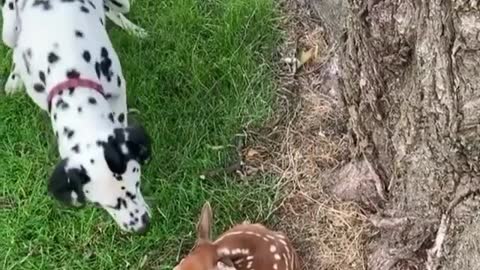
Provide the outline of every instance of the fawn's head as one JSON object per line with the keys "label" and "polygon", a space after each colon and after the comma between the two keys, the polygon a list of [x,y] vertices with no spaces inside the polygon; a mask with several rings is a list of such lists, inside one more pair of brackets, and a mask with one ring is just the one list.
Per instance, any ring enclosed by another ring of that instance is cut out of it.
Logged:
{"label": "fawn's head", "polygon": [[233,263],[230,259],[221,257],[218,253],[216,245],[211,240],[211,232],[213,216],[210,204],[207,202],[203,205],[199,220],[196,227],[197,239],[195,246],[190,252],[178,265],[173,268],[173,270],[219,270],[224,269],[218,266],[222,264],[229,267],[233,267]]}

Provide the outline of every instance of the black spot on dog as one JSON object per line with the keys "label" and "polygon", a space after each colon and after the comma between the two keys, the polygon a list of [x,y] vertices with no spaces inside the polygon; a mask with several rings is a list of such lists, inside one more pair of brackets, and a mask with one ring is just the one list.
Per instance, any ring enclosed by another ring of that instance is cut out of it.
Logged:
{"label": "black spot on dog", "polygon": [[136,196],[137,195],[134,195],[128,191],[126,192],[126,196],[130,198],[131,200],[135,200]]}
{"label": "black spot on dog", "polygon": [[127,206],[127,202],[123,199],[121,198],[117,198],[117,203],[113,208],[117,210],[120,210],[122,206],[126,208]]}
{"label": "black spot on dog", "polygon": [[110,9],[108,6],[104,5],[104,9],[106,13],[107,12],[111,10]]}
{"label": "black spot on dog", "polygon": [[137,224],[139,221],[139,220],[136,216],[134,220]]}
{"label": "black spot on dog", "polygon": [[90,159],[90,163],[93,164],[95,163],[94,159]]}
{"label": "black spot on dog", "polygon": [[59,98],[61,99],[58,99],[55,106],[58,108],[60,107],[62,109],[67,109],[69,107],[68,103],[66,103],[63,99]]}
{"label": "black spot on dog", "polygon": [[136,187],[138,188],[140,184],[138,180],[135,184]]}
{"label": "black spot on dog", "polygon": [[8,7],[10,10],[14,10],[14,6],[13,2],[9,2]]}
{"label": "black spot on dog", "polygon": [[136,224],[133,220],[131,221],[130,221],[129,225],[132,226],[134,226]]}
{"label": "black spot on dog", "polygon": [[83,38],[84,36],[83,32],[79,31],[80,30],[75,30],[75,36],[79,38]]}
{"label": "black spot on dog", "polygon": [[105,99],[107,99],[107,100],[111,98],[112,96],[112,95],[108,93],[104,95]]}
{"label": "black spot on dog", "polygon": [[101,19],[99,20],[101,25],[103,26],[104,24],[103,19],[99,18]]}
{"label": "black spot on dog", "polygon": [[[99,64],[99,69],[102,75],[107,78],[107,81],[110,82],[112,78],[113,74],[112,70],[111,72],[112,61],[109,57],[109,55],[108,50],[104,47],[102,47],[101,50],[101,61]],[[98,71],[97,74],[98,76]]]}
{"label": "black spot on dog", "polygon": [[44,85],[43,85],[39,83],[35,83],[33,87],[36,92],[41,93],[45,91],[45,89]]}
{"label": "black spot on dog", "polygon": [[32,7],[39,7],[41,6],[46,12],[46,10],[50,10],[52,8],[51,4],[49,0],[35,0],[32,5]]}
{"label": "black spot on dog", "polygon": [[130,212],[129,214],[131,218],[134,218],[134,216],[133,212]]}
{"label": "black spot on dog", "polygon": [[98,62],[95,63],[95,68],[96,74],[98,78],[99,80],[101,75],[100,71],[101,73],[100,68],[100,63]]}
{"label": "black spot on dog", "polygon": [[55,136],[58,140],[59,135],[57,130],[55,133]]}
{"label": "black spot on dog", "polygon": [[122,8],[123,6],[121,3],[115,0],[110,0],[110,2],[118,7]]}
{"label": "black spot on dog", "polygon": [[30,63],[28,59],[27,58],[27,54],[25,53],[23,53],[22,56],[26,70],[29,75],[31,74],[30,67]]}
{"label": "black spot on dog", "polygon": [[68,87],[69,95],[70,96],[72,96],[74,91],[75,91],[75,87],[70,87],[69,89]]}
{"label": "black spot on dog", "polygon": [[117,86],[120,87],[121,87],[121,82],[122,84],[120,76],[117,75]]}
{"label": "black spot on dog", "polygon": [[44,72],[42,71],[39,72],[39,77],[43,84],[46,84],[46,77]]}
{"label": "black spot on dog", "polygon": [[121,189],[124,190],[125,190],[125,186],[122,186]]}
{"label": "black spot on dog", "polygon": [[59,56],[54,53],[55,52],[50,52],[48,55],[48,61],[50,64],[54,64],[55,63],[59,60]]}
{"label": "black spot on dog", "polygon": [[79,145],[77,144],[71,148],[72,150],[73,151],[78,154],[80,152]]}
{"label": "black spot on dog", "polygon": [[84,51],[82,55],[84,60],[88,63],[90,62],[91,58],[91,56],[89,52],[88,51]]}
{"label": "black spot on dog", "polygon": [[72,3],[76,1],[77,0],[61,0],[61,2],[68,3]]}
{"label": "black spot on dog", "polygon": [[67,72],[66,74],[67,78],[72,79],[78,79],[80,77],[80,73],[74,69],[72,69],[68,71]]}
{"label": "black spot on dog", "polygon": [[93,105],[97,104],[97,100],[95,98],[91,97],[88,98],[88,103],[92,104]]}
{"label": "black spot on dog", "polygon": [[51,70],[49,66],[47,69],[47,74],[50,74]]}
{"label": "black spot on dog", "polygon": [[57,120],[57,114],[55,112],[53,116],[54,120]]}
{"label": "black spot on dog", "polygon": [[117,181],[123,181],[123,179],[121,175],[115,174],[114,173],[114,177],[115,177]]}
{"label": "black spot on dog", "polygon": [[80,11],[81,9],[81,12],[85,13],[89,13],[90,12],[88,8],[84,6],[81,6]]}
{"label": "black spot on dog", "polygon": [[109,113],[108,116],[108,117],[112,123],[116,122],[114,121],[114,117],[113,113]]}
{"label": "black spot on dog", "polygon": [[138,209],[137,209],[135,209],[135,213],[137,213],[138,215],[139,211]]}
{"label": "black spot on dog", "polygon": [[77,110],[80,114],[82,111],[82,107],[78,107]]}
{"label": "black spot on dog", "polygon": [[89,0],[88,2],[90,6],[94,9],[96,9],[96,6],[93,4],[95,3],[93,3]]}
{"label": "black spot on dog", "polygon": [[118,117],[118,121],[121,123],[123,123],[125,119],[125,114],[124,113],[120,113]]}
{"label": "black spot on dog", "polygon": [[68,137],[66,138],[71,139],[73,137],[74,133],[74,131],[67,127],[64,127],[64,131],[62,132]]}
{"label": "black spot on dog", "polygon": [[101,57],[103,58],[107,58],[109,55],[108,50],[104,47],[102,47],[101,50]]}

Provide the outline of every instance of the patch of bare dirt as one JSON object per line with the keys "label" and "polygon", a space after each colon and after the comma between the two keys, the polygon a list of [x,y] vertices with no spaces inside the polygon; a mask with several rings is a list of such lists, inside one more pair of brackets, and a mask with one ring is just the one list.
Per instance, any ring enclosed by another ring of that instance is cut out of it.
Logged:
{"label": "patch of bare dirt", "polygon": [[[367,220],[360,207],[364,204],[372,207],[382,200],[381,193],[374,192],[379,188],[374,176],[367,163],[345,170],[343,165],[348,162],[351,150],[351,143],[348,138],[347,119],[338,90],[338,58],[335,54],[336,39],[342,36],[338,25],[323,26],[314,9],[322,7],[298,0],[288,0],[281,3],[284,14],[283,23],[285,31],[285,40],[278,50],[280,62],[279,89],[276,115],[266,126],[259,130],[248,130],[248,145],[242,149],[243,160],[249,172],[273,174],[280,178],[283,192],[282,202],[276,214],[282,218],[275,228],[287,232],[297,246],[305,264],[305,269],[365,269],[365,242],[371,232],[368,227]],[[357,188],[363,194],[372,194],[372,196],[348,203],[343,202],[338,199],[353,199],[357,197]],[[341,9],[335,10],[330,9],[322,14],[326,16],[341,16]],[[336,183],[339,176],[344,178],[340,185]],[[337,31],[326,31],[326,27]],[[335,195],[341,196],[336,200]]]}

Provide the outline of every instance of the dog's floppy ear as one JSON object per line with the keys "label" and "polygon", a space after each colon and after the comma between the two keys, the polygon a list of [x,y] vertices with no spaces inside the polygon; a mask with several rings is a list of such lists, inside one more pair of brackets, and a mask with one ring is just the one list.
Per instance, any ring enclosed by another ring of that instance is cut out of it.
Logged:
{"label": "dog's floppy ear", "polygon": [[88,183],[90,179],[86,173],[85,169],[82,166],[80,169],[76,168],[67,169],[68,159],[64,159],[58,163],[53,172],[49,180],[48,187],[48,192],[57,200],[67,205],[71,206],[80,207],[84,205],[86,201],[85,195],[82,188],[84,184]]}
{"label": "dog's floppy ear", "polygon": [[108,137],[108,142],[102,144],[104,150],[104,154],[107,164],[112,172],[119,174],[123,174],[126,170],[127,166],[127,158],[123,152],[122,154],[118,140],[112,136]]}
{"label": "dog's floppy ear", "polygon": [[151,155],[151,140],[145,129],[140,125],[131,125],[125,129],[126,135],[126,142],[131,156],[139,162],[143,164]]}
{"label": "dog's floppy ear", "polygon": [[151,140],[145,129],[140,125],[131,125],[125,128],[118,128],[114,130],[115,135],[115,139],[119,146],[119,149],[124,156],[126,157],[125,160],[134,159],[142,164],[150,157],[151,153]]}

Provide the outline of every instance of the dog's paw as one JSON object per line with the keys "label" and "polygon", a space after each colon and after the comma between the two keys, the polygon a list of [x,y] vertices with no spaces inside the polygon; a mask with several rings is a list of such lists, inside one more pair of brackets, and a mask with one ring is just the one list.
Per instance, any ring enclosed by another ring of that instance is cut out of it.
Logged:
{"label": "dog's paw", "polygon": [[125,21],[124,24],[124,29],[130,34],[136,37],[143,39],[148,37],[148,33],[145,29],[138,26],[130,21]]}
{"label": "dog's paw", "polygon": [[148,34],[146,30],[138,26],[125,17],[123,14],[110,11],[111,12],[107,12],[107,17],[114,23],[123,29],[128,33],[136,37],[141,38],[147,38]]}
{"label": "dog's paw", "polygon": [[133,35],[136,37],[144,39],[148,37],[148,32],[144,29],[135,25],[135,27],[131,29],[127,30],[128,31]]}
{"label": "dog's paw", "polygon": [[18,76],[18,74],[13,73],[11,74],[10,74],[7,81],[5,85],[5,93],[8,94],[13,94],[18,92],[22,90],[23,85],[20,76]]}

